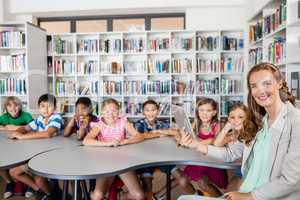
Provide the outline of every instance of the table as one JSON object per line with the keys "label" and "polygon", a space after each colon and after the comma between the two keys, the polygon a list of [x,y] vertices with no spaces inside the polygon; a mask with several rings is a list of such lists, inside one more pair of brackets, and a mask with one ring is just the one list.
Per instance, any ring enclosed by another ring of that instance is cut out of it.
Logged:
{"label": "table", "polygon": [[15,140],[9,139],[7,133],[0,133],[0,170],[8,169],[25,163],[33,157],[38,154],[48,151],[61,148],[68,148],[81,145],[81,142],[76,140],[75,137],[67,138],[62,136],[58,136],[46,139],[19,140]]}
{"label": "table", "polygon": [[[36,156],[31,159],[28,164],[29,168],[34,174],[45,177],[50,178],[68,180],[74,180],[75,184],[74,199],[78,200],[76,196],[77,185],[79,180],[94,179],[107,176],[113,176],[128,171],[150,166],[173,165],[198,165],[228,169],[235,169],[240,167],[240,163],[225,163],[220,161],[203,155],[199,152],[189,149],[176,146],[174,139],[169,137],[164,137],[145,141],[135,144],[116,147],[91,147],[83,146],[64,149],[59,149],[43,153]],[[170,199],[170,172],[166,175],[168,176],[167,189],[167,199]]]}

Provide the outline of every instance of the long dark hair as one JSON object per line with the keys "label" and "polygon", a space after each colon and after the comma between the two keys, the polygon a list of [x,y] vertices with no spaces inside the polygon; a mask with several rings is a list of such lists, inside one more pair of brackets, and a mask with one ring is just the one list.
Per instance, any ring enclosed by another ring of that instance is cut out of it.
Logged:
{"label": "long dark hair", "polygon": [[256,72],[264,70],[268,71],[272,73],[277,82],[281,82],[282,86],[279,91],[280,98],[282,102],[286,102],[288,101],[294,105],[295,105],[295,98],[290,92],[286,82],[283,76],[278,67],[270,63],[260,63],[251,68],[247,75],[247,85],[249,93],[248,94],[248,105],[251,113],[255,118],[255,122],[260,129],[261,127],[261,122],[262,118],[266,113],[265,109],[262,106],[258,105],[252,95],[251,91],[250,82],[250,78],[253,73]]}

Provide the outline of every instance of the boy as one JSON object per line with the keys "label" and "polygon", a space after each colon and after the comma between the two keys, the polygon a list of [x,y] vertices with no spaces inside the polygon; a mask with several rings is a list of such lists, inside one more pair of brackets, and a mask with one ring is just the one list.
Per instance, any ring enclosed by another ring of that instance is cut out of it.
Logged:
{"label": "boy", "polygon": [[89,97],[81,97],[76,101],[75,106],[76,108],[74,116],[71,119],[66,126],[64,130],[64,135],[65,137],[69,137],[72,133],[76,133],[78,141],[79,140],[83,140],[83,139],[90,130],[91,129],[90,124],[92,122],[97,122],[98,120],[97,116],[93,115],[92,112],[92,103]]}
{"label": "boy", "polygon": [[[18,128],[17,130],[10,135],[10,139],[38,139],[49,138],[58,134],[59,134],[62,129],[63,125],[63,121],[61,115],[55,112],[56,108],[56,100],[54,96],[49,94],[45,94],[39,97],[38,103],[40,114],[37,118],[28,124],[27,126]],[[23,165],[10,169],[10,175],[15,179],[31,187],[35,192],[37,198],[40,199],[46,200],[50,199],[50,189],[47,181],[44,177],[34,176],[28,171],[27,165]]]}

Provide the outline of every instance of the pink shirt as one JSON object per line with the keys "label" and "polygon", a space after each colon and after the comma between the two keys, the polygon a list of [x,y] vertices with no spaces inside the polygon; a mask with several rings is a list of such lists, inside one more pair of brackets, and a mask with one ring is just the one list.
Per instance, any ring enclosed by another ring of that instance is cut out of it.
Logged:
{"label": "pink shirt", "polygon": [[220,124],[218,123],[213,123],[211,127],[211,128],[208,133],[205,132],[201,130],[199,130],[198,136],[201,140],[212,139],[215,137],[218,132],[220,128]]}
{"label": "pink shirt", "polygon": [[125,127],[127,122],[127,118],[125,117],[120,117],[117,121],[114,127],[109,126],[104,122],[102,118],[97,122],[93,123],[91,123],[91,126],[97,126],[100,130],[97,137],[98,140],[106,142],[113,140],[113,139],[118,140],[124,140],[125,138],[126,133],[125,132]]}

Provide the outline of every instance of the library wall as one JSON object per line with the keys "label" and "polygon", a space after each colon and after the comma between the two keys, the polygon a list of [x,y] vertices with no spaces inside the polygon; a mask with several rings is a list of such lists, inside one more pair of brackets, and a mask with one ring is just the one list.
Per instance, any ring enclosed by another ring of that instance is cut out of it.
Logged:
{"label": "library wall", "polygon": [[246,6],[247,8],[247,19],[250,19],[251,18],[257,13],[267,4],[272,1],[270,0],[250,0]]}
{"label": "library wall", "polygon": [[3,6],[4,4],[4,0],[0,0],[0,22],[1,22],[5,21],[3,19],[4,15],[3,11],[4,12]]}
{"label": "library wall", "polygon": [[190,8],[186,10],[186,28],[190,30],[225,30],[244,29],[246,25],[245,7],[241,6],[235,7],[212,7],[194,8]]}

